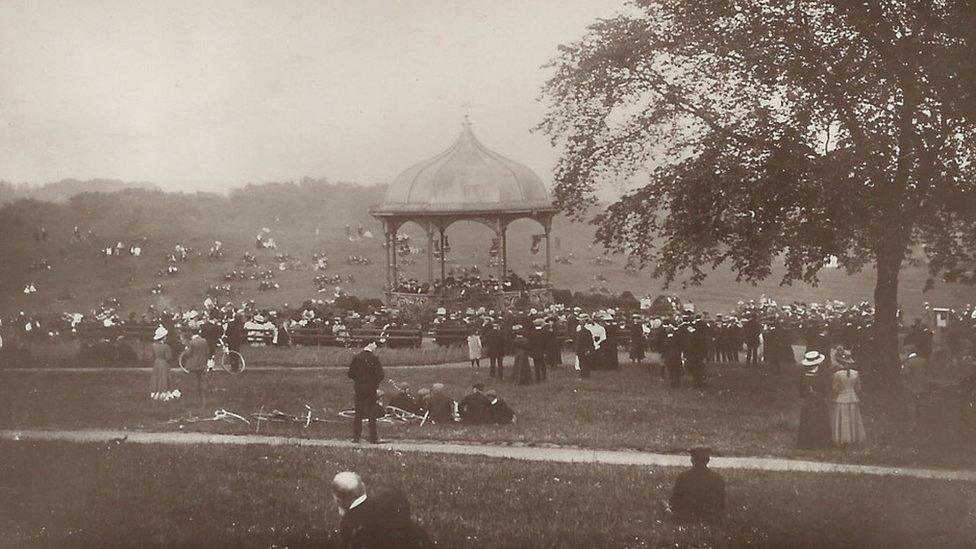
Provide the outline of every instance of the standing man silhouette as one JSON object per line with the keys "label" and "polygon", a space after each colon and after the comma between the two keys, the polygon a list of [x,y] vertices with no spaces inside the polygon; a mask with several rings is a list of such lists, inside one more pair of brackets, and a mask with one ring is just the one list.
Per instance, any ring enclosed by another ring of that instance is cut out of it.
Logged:
{"label": "standing man silhouette", "polygon": [[355,414],[353,421],[353,437],[352,442],[359,443],[362,432],[362,419],[368,419],[370,443],[379,443],[376,418],[379,412],[377,401],[377,390],[379,385],[385,378],[379,358],[374,353],[377,347],[375,342],[369,342],[361,352],[354,356],[347,375],[354,382]]}

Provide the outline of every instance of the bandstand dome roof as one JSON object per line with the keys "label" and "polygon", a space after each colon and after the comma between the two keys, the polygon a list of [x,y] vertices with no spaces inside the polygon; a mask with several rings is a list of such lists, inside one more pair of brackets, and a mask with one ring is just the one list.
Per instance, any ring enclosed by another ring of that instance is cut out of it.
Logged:
{"label": "bandstand dome roof", "polygon": [[553,209],[552,200],[546,188],[538,176],[526,166],[502,156],[486,148],[473,134],[470,125],[466,121],[459,136],[452,146],[438,155],[406,169],[388,186],[383,203],[373,209],[374,214],[424,213],[439,214],[453,214],[469,212],[518,212]]}

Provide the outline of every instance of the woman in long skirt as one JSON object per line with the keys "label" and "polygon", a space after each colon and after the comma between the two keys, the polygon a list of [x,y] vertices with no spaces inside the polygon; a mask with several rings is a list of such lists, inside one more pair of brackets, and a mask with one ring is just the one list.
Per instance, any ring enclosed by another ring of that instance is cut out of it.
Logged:
{"label": "woman in long skirt", "polygon": [[170,366],[173,356],[171,348],[165,341],[169,331],[160,326],[156,331],[154,335],[154,341],[152,345],[152,350],[154,359],[150,382],[150,386],[151,398],[157,400],[167,400],[171,398],[173,394],[170,389],[169,382],[169,372]]}
{"label": "woman in long skirt", "polygon": [[799,388],[801,400],[801,410],[797,441],[797,447],[801,449],[824,449],[830,446],[832,437],[831,433],[829,412],[826,400],[830,385],[830,375],[822,366],[826,359],[824,355],[817,351],[810,351],[804,355],[802,365],[809,369],[803,375],[800,381]]}
{"label": "woman in long skirt", "polygon": [[837,353],[836,358],[839,369],[833,374],[832,383],[834,398],[831,414],[832,437],[835,444],[843,446],[858,444],[867,439],[859,406],[859,399],[860,381],[858,372],[852,368],[854,364],[850,352],[845,350]]}
{"label": "woman in long skirt", "polygon": [[482,355],[482,344],[480,335],[475,331],[471,331],[467,338],[467,342],[469,354],[469,358],[472,367],[480,367],[480,359]]}
{"label": "woman in long skirt", "polygon": [[533,382],[532,372],[528,352],[529,344],[527,339],[519,331],[520,326],[513,326],[513,329],[517,334],[513,342],[514,356],[514,367],[513,380],[515,385],[527,385]]}

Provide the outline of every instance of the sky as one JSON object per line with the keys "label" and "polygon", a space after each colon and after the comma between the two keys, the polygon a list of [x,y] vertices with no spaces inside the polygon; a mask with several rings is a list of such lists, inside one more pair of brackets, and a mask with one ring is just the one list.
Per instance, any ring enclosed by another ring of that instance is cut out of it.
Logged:
{"label": "sky", "polygon": [[588,24],[621,11],[624,0],[499,0],[381,1],[367,0],[307,1],[88,1],[0,1],[0,178],[17,183],[99,178],[155,182],[170,190],[220,190],[249,183],[296,180],[306,176],[366,184],[389,183],[400,171],[449,147],[459,132],[467,103],[474,132],[487,147],[531,167],[549,184],[557,155],[545,135],[529,131],[543,118],[544,105],[536,101],[548,73],[541,67],[556,54],[558,45],[580,39]]}

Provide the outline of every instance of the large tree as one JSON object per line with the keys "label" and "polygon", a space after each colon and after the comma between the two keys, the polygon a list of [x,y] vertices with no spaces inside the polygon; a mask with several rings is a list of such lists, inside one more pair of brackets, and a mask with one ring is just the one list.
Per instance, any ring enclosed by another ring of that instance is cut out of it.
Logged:
{"label": "large tree", "polygon": [[580,219],[598,198],[600,189],[614,181],[639,182],[597,216],[597,239],[614,250],[628,253],[669,283],[681,277],[698,284],[712,267],[728,262],[742,280],[754,282],[769,276],[778,261],[786,266],[782,282],[816,282],[818,273],[832,255],[850,272],[876,267],[876,340],[888,373],[897,367],[897,303],[899,271],[917,252],[926,255],[933,274],[955,274],[976,252],[976,16],[971,0],[703,0],[699,1],[637,0],[621,16],[595,22],[580,41],[561,47],[543,94],[549,109],[540,126],[562,151],[556,170],[555,199],[566,211]]}

